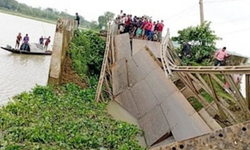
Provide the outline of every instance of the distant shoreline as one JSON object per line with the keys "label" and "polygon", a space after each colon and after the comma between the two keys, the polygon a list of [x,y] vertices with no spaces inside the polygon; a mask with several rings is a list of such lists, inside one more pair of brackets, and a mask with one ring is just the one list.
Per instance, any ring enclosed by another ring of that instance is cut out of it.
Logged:
{"label": "distant shoreline", "polygon": [[[43,22],[52,24],[56,25],[57,21],[49,20],[42,18],[38,18],[29,16],[15,12],[11,11],[7,11],[7,10],[0,9],[0,13],[2,13],[16,16],[25,18],[34,20]],[[91,29],[80,27],[79,28],[80,29],[85,30],[89,30]]]}
{"label": "distant shoreline", "polygon": [[34,20],[48,23],[52,24],[56,24],[56,21],[48,20],[41,18],[37,18],[29,16],[15,12],[11,11],[7,11],[2,9],[0,9],[0,13],[3,13],[12,15],[21,17],[30,19]]}

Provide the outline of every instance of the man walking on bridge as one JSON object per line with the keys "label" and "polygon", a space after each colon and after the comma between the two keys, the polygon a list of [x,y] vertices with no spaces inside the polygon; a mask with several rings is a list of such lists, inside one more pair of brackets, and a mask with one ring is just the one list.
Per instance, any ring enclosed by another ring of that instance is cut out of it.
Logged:
{"label": "man walking on bridge", "polygon": [[225,58],[229,57],[229,54],[226,53],[226,47],[222,47],[224,48],[220,50],[215,53],[215,60],[214,65],[217,66],[217,65],[221,66],[225,66]]}

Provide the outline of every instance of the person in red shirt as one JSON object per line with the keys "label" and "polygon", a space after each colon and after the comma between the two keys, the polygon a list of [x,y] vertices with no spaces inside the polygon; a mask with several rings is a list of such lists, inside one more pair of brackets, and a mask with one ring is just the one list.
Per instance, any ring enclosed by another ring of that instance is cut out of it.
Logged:
{"label": "person in red shirt", "polygon": [[44,49],[47,51],[49,43],[51,42],[50,37],[50,36],[47,38],[46,39]]}
{"label": "person in red shirt", "polygon": [[161,20],[161,24],[160,22],[157,27],[158,37],[158,41],[161,42],[162,38],[162,32],[164,27],[163,20]]}
{"label": "person in red shirt", "polygon": [[143,20],[142,23],[141,27],[142,31],[141,38],[144,39],[145,35],[145,28],[148,22],[148,19],[146,17],[145,19],[141,19]]}
{"label": "person in red shirt", "polygon": [[20,33],[17,35],[15,48],[18,49],[19,49],[21,39],[22,39],[21,33]]}
{"label": "person in red shirt", "polygon": [[147,40],[148,40],[148,38],[150,35],[151,30],[153,25],[152,22],[151,18],[147,23],[144,28],[145,28],[145,35],[144,39]]}
{"label": "person in red shirt", "polygon": [[131,15],[128,14],[125,19],[125,26],[124,33],[128,33],[129,31],[130,24],[132,21]]}

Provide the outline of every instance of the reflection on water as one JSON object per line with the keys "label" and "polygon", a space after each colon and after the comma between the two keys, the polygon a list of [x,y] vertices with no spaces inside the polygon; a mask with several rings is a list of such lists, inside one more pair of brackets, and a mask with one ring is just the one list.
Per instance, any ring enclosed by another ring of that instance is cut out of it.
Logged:
{"label": "reflection on water", "polygon": [[11,53],[9,55],[9,59],[13,59],[13,62],[18,63],[23,66],[27,66],[28,64],[26,63],[33,63],[37,65],[44,64],[46,60],[46,56],[32,55],[23,55]]}
{"label": "reflection on water", "polygon": [[[12,97],[24,91],[28,91],[33,88],[36,84],[41,85],[46,85],[48,79],[48,75],[50,62],[50,56],[29,55],[19,54],[14,54],[10,52],[0,49],[0,105],[4,104]],[[39,41],[37,40],[42,36],[46,37],[47,36],[51,36],[53,41],[55,30],[55,25],[41,22],[10,15],[6,14],[0,13],[1,22],[5,22],[0,24],[0,46],[4,47],[7,45],[15,46],[15,41],[17,33],[21,32],[24,36],[27,32],[30,37],[30,42],[34,43]]]}

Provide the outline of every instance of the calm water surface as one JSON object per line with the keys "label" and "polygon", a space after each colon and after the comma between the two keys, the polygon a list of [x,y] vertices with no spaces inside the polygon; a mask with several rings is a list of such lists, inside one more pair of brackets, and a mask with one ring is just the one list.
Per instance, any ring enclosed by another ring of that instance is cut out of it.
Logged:
{"label": "calm water surface", "polygon": [[[50,56],[42,56],[13,54],[7,51],[0,49],[0,105],[6,104],[8,100],[12,97],[24,91],[28,91],[32,89],[36,85],[46,85],[48,79],[48,75],[50,62]],[[18,32],[21,32],[23,37],[27,33],[30,38],[30,42],[37,42],[41,35],[46,37],[51,36],[51,44],[53,44],[53,40],[55,31],[55,25],[41,22],[19,17],[6,14],[0,12],[0,17],[1,21],[0,26],[0,46],[6,46],[7,44],[13,47],[15,46],[15,42]]]}

